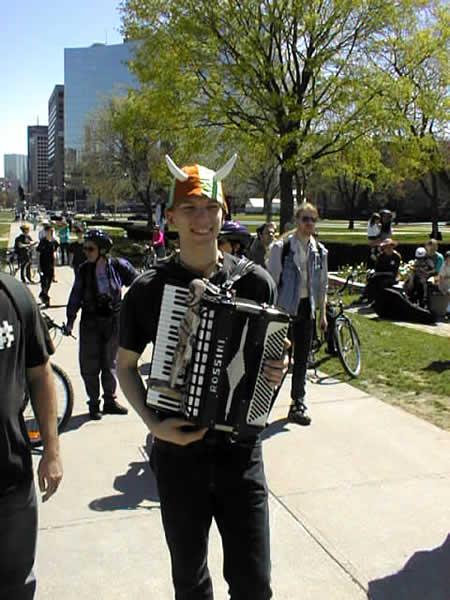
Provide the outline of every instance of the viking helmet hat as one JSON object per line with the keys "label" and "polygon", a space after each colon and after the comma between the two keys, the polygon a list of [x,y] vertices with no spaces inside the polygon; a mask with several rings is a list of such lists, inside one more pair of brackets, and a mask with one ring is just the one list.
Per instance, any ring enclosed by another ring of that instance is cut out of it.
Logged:
{"label": "viking helmet hat", "polygon": [[197,164],[190,166],[185,166],[181,169],[176,165],[168,155],[165,156],[168,167],[171,173],[175,178],[173,182],[169,198],[168,209],[172,208],[175,200],[192,196],[204,196],[216,201],[226,210],[226,203],[221,181],[231,172],[237,158],[237,154],[234,154],[230,160],[217,171],[213,171],[203,166]]}

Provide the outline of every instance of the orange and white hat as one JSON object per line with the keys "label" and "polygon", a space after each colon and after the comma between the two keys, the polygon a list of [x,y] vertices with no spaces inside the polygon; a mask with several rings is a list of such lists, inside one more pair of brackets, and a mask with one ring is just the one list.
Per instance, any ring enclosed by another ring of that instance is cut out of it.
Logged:
{"label": "orange and white hat", "polygon": [[227,207],[221,181],[231,172],[237,158],[237,154],[234,154],[230,160],[218,170],[214,171],[198,164],[185,166],[181,169],[176,165],[168,155],[165,156],[168,167],[174,178],[170,194],[167,209],[172,208],[175,200],[192,196],[204,196],[218,202],[226,211]]}

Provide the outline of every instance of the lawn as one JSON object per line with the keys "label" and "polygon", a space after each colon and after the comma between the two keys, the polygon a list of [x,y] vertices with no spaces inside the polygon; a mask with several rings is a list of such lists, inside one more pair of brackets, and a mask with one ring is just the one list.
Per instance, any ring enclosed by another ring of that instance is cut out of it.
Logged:
{"label": "lawn", "polygon": [[320,362],[319,369],[392,404],[396,405],[445,429],[450,431],[450,344],[448,338],[411,329],[381,320],[369,319],[361,315],[350,314],[351,318],[361,338],[362,362],[363,368],[360,377],[353,379],[346,375],[338,358],[327,355],[322,347],[318,357]]}

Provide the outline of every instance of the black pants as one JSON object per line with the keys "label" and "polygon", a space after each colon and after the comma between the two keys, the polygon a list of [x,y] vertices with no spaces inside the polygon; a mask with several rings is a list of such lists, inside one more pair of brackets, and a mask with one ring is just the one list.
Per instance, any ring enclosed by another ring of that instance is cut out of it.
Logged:
{"label": "black pants", "polygon": [[60,244],[61,265],[69,264],[69,242],[65,242]]}
{"label": "black pants", "polygon": [[224,559],[223,573],[228,585],[231,600],[267,600],[272,597],[270,582],[270,554],[268,498],[260,444],[247,446],[225,442],[215,445],[206,439],[183,447],[156,439],[151,456],[151,465],[157,479],[161,506],[162,520],[171,557],[172,575],[176,600],[213,600],[212,584],[207,563],[209,529],[214,517],[222,539]]}
{"label": "black pants", "polygon": [[292,349],[294,358],[293,363],[293,370],[291,388],[291,399],[295,402],[304,402],[308,356],[311,348],[313,333],[314,322],[311,315],[311,308],[309,299],[305,298],[300,301],[298,312],[296,317],[290,328],[289,337],[293,345]]}
{"label": "black pants", "polygon": [[35,493],[34,484],[32,483],[23,489],[0,498],[0,600],[31,600],[34,596],[36,585],[33,569],[35,557],[37,533],[37,503]]}
{"label": "black pants", "polygon": [[118,346],[119,314],[117,313],[110,317],[101,317],[93,315],[82,315],[80,323],[80,330],[79,361],[81,373],[90,402],[98,402],[100,394],[100,379],[103,390],[103,397],[106,402],[113,400],[116,396],[117,383],[116,378],[116,369]]}
{"label": "black pants", "polygon": [[52,284],[54,276],[54,269],[53,265],[48,266],[48,265],[40,266],[40,275],[41,291],[40,296],[43,301],[49,301],[49,290]]}

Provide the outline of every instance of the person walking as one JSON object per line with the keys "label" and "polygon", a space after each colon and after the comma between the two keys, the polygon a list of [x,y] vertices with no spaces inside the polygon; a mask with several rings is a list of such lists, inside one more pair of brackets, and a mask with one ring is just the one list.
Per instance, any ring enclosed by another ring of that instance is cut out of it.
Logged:
{"label": "person walking", "polygon": [[288,420],[301,425],[309,425],[311,421],[306,402],[306,385],[307,363],[313,336],[315,313],[319,310],[319,326],[322,331],[327,330],[326,308],[328,281],[328,252],[324,246],[315,239],[315,225],[319,215],[316,207],[308,202],[303,202],[296,211],[296,231],[285,239],[274,242],[269,257],[267,267],[278,287],[278,300],[277,304],[293,316],[293,322],[290,332],[290,338],[293,345],[293,371],[291,389],[291,404],[288,415]]}
{"label": "person walking", "polygon": [[[212,519],[216,520],[223,543],[224,561],[223,573],[228,584],[230,597],[238,599],[267,600],[271,598],[268,496],[264,472],[260,437],[252,435],[232,440],[227,432],[196,428],[182,417],[165,417],[146,406],[146,391],[138,370],[138,361],[146,346],[156,339],[164,285],[168,279],[186,287],[195,278],[206,278],[218,285],[227,281],[240,260],[229,253],[221,254],[218,249],[217,238],[223,219],[225,204],[221,181],[231,169],[234,159],[216,172],[200,165],[186,166],[180,169],[167,157],[175,182],[166,213],[170,225],[179,231],[180,253],[142,275],[126,294],[122,308],[118,368],[119,381],[126,396],[154,437],[151,459],[151,466],[156,476],[160,499],[162,520],[172,564],[172,578],[177,600],[213,600],[213,587],[207,564],[208,539]],[[267,272],[254,264],[248,273],[234,283],[237,296],[261,302],[274,303],[276,287]],[[267,361],[264,373],[273,386],[279,385],[287,368],[287,361]]]}
{"label": "person walking", "polygon": [[3,324],[0,339],[0,383],[2,391],[0,404],[0,599],[5,600],[33,600],[36,586],[36,581],[33,571],[37,538],[37,503],[33,475],[33,465],[29,442],[22,412],[26,387],[29,393],[42,437],[43,449],[37,471],[39,488],[43,495],[42,499],[45,503],[57,490],[63,474],[57,431],[56,393],[49,358],[54,350],[47,331],[36,304],[26,286],[8,275],[0,273],[0,320]]}
{"label": "person walking", "polygon": [[15,238],[14,246],[20,268],[21,281],[24,283],[31,280],[31,255],[32,249],[35,244],[30,234],[30,225],[27,223],[23,223],[20,227],[22,233]]}
{"label": "person walking", "polygon": [[44,306],[49,307],[50,303],[49,291],[53,281],[54,281],[54,273],[55,259],[58,243],[54,237],[54,229],[52,225],[48,224],[44,226],[45,236],[44,238],[40,240],[37,249],[39,256],[39,263],[41,282],[41,291],[39,296]]}
{"label": "person walking", "polygon": [[60,224],[58,228],[58,232],[59,242],[61,261],[61,265],[69,264],[69,256],[70,234],[70,230],[66,220],[64,218]]}
{"label": "person walking", "polygon": [[79,309],[81,308],[81,315],[79,333],[79,358],[80,370],[87,393],[90,418],[94,420],[100,420],[102,416],[100,409],[100,378],[103,391],[103,414],[127,414],[128,410],[116,401],[117,380],[115,375],[117,356],[122,286],[130,285],[139,274],[127,260],[120,258],[110,258],[109,253],[113,244],[111,238],[101,229],[93,229],[87,231],[84,237],[84,249],[88,260],[82,264],[77,272],[67,305],[67,314],[66,335],[71,333]]}
{"label": "person walking", "polygon": [[81,224],[77,224],[74,228],[76,235],[76,240],[71,243],[69,247],[69,255],[71,258],[71,265],[74,271],[75,276],[78,271],[81,264],[87,260],[86,254],[84,251],[84,230]]}

